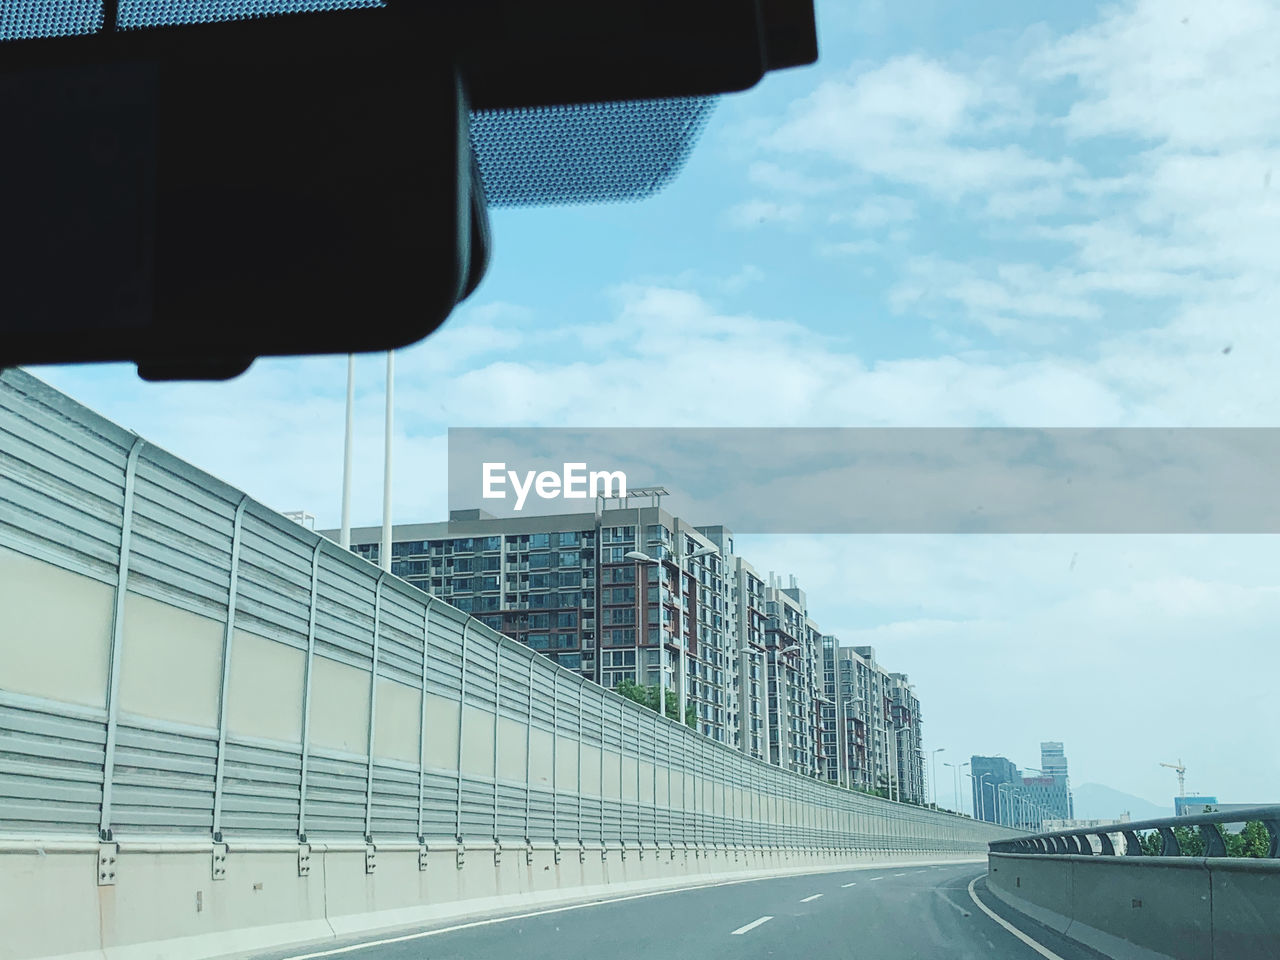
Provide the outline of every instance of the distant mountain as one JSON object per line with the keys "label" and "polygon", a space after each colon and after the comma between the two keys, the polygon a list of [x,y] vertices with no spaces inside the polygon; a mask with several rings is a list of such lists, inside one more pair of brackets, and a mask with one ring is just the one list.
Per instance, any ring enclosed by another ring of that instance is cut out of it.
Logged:
{"label": "distant mountain", "polygon": [[1174,815],[1173,807],[1161,807],[1137,796],[1125,793],[1100,784],[1088,783],[1073,788],[1075,818],[1081,819],[1117,819],[1123,812],[1128,812],[1131,820],[1139,820],[1170,816]]}

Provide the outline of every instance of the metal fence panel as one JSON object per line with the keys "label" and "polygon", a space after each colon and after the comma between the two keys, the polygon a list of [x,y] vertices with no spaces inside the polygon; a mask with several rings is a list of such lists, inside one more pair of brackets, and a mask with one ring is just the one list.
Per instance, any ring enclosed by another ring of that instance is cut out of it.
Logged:
{"label": "metal fence panel", "polygon": [[[96,826],[126,833],[284,837],[303,832],[322,837],[518,843],[525,839],[596,843],[978,850],[1009,831],[842,790],[752,759],[599,687],[494,633],[473,618],[399,580],[71,401],[20,370],[0,372],[0,545],[110,586],[117,596],[106,709],[80,707],[0,689],[0,818],[6,831],[86,834]],[[212,619],[224,627],[216,729],[121,715],[116,702],[124,589]],[[242,631],[298,652],[275,662],[301,665],[301,743],[232,735],[228,730],[228,678],[236,661],[235,632]],[[368,742],[350,754],[317,748],[312,741],[311,676],[325,658],[355,668],[369,677]],[[395,759],[369,756],[379,727],[378,682],[397,681],[385,710],[421,704],[420,760],[400,740]],[[464,704],[445,722],[429,706]]]}

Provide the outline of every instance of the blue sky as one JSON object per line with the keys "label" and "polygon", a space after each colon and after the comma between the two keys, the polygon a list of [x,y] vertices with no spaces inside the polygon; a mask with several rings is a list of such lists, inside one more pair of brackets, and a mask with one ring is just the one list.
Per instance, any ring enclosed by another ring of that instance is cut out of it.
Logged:
{"label": "blue sky", "polygon": [[[495,211],[495,256],[486,282],[435,337],[398,354],[395,518],[407,522],[444,516],[444,433],[449,426],[1276,426],[1280,228],[1280,69],[1273,51],[1280,10],[1263,0],[1225,0],[1212,6],[1164,0],[1104,4],[934,3],[821,3],[822,63],[770,77],[755,90],[723,99],[681,178],[653,201],[618,206]],[[912,675],[924,704],[926,739],[952,757],[988,751],[1034,766],[1039,739],[1064,739],[1074,775],[1169,804],[1174,778],[1156,762],[1183,757],[1191,789],[1235,802],[1280,797],[1280,773],[1256,737],[1280,726],[1275,698],[1278,548],[1273,537],[775,537],[738,540],[758,568],[796,573],[819,623],[848,642],[873,643],[886,663]],[[310,509],[325,525],[337,522],[345,361],[339,357],[262,361],[232,384],[143,385],[127,367],[35,370],[82,401],[281,509]],[[358,363],[356,521],[379,519],[382,358]]]}

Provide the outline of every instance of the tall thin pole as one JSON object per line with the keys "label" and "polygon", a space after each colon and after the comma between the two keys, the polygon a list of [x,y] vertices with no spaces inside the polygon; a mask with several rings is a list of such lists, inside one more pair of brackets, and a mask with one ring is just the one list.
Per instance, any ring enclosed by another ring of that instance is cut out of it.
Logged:
{"label": "tall thin pole", "polygon": [[[634,671],[636,685],[647,686],[647,671],[642,668],[643,646],[642,631],[647,632],[647,624],[644,622],[647,584],[647,571],[643,571],[640,560],[634,563],[636,574],[635,586],[637,603],[637,616],[634,633]],[[642,524],[641,509],[637,507],[634,551],[643,554]]]}
{"label": "tall thin pole", "polygon": [[347,370],[343,471],[342,478],[340,544],[343,550],[350,549],[350,505],[352,458],[354,387],[354,355],[348,354]]}
{"label": "tall thin pole", "polygon": [[836,690],[836,702],[835,707],[837,740],[836,744],[837,764],[838,765],[836,782],[838,786],[844,786],[844,775],[846,763],[844,757],[846,750],[842,749],[844,728],[842,707],[843,695],[843,687],[840,677],[840,663],[837,655],[835,664]]}
{"label": "tall thin pole", "polygon": [[[678,617],[676,627],[678,642],[676,679],[677,683],[679,720],[682,724],[686,722],[688,689],[687,682],[687,674],[689,663],[687,652],[688,643],[684,627],[685,608],[684,603],[684,560],[683,551],[676,549]],[[677,540],[676,547],[682,546],[682,541]]]}
{"label": "tall thin pole", "polygon": [[384,571],[390,572],[392,557],[391,541],[392,537],[391,502],[392,492],[392,448],[394,397],[394,353],[387,352],[384,454],[383,514],[381,544],[379,556],[380,566]]}

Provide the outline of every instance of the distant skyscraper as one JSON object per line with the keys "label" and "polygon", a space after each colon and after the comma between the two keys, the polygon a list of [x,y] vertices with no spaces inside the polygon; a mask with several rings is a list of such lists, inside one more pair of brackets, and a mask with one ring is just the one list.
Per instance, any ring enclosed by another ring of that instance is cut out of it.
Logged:
{"label": "distant skyscraper", "polygon": [[972,757],[974,811],[977,818],[1027,829],[1039,829],[1041,822],[1048,819],[1071,820],[1074,816],[1074,807],[1069,787],[1068,768],[1062,741],[1041,742],[1041,769],[1037,776],[1026,776],[1005,757]]}
{"label": "distant skyscraper", "polygon": [[1068,774],[1063,742],[1055,741],[1041,742],[1041,769],[1046,776],[1059,776],[1066,778]]}
{"label": "distant skyscraper", "polygon": [[1020,782],[1020,773],[1013,763],[1006,758],[998,756],[971,756],[971,768],[973,779],[973,809],[975,818],[997,823],[1001,798],[998,785]]}

